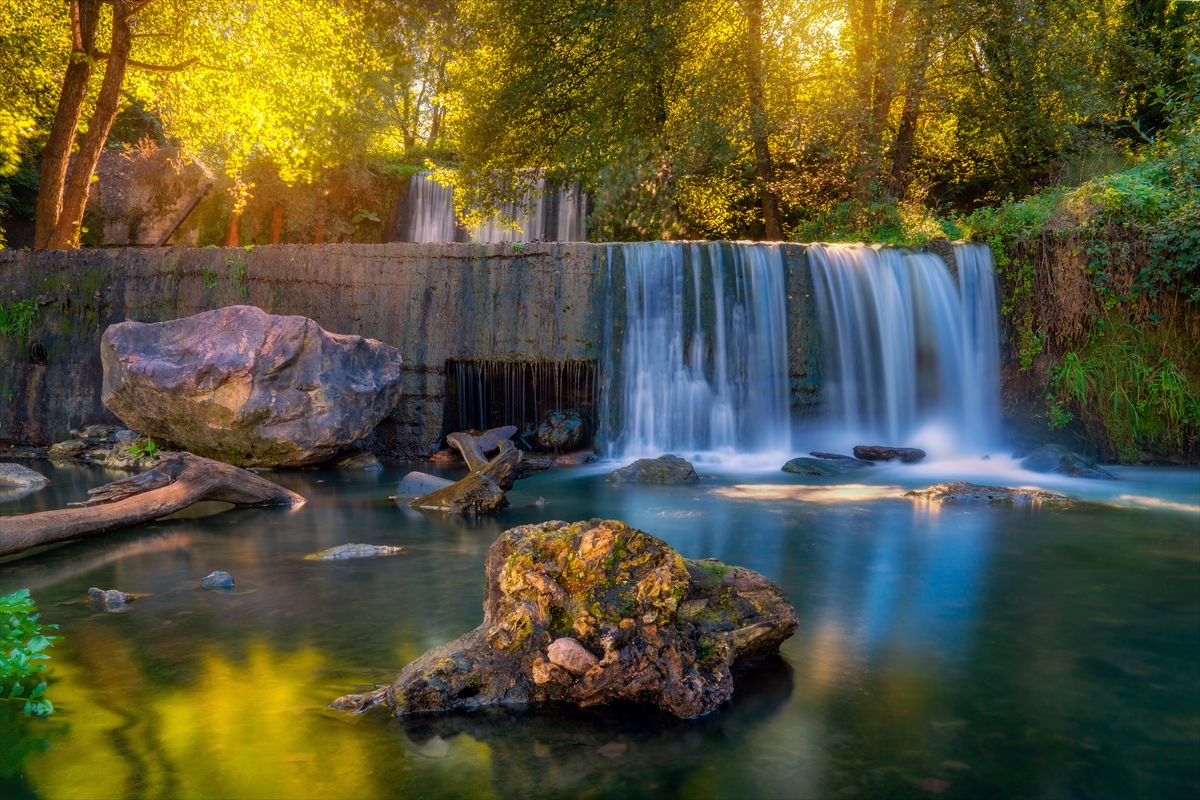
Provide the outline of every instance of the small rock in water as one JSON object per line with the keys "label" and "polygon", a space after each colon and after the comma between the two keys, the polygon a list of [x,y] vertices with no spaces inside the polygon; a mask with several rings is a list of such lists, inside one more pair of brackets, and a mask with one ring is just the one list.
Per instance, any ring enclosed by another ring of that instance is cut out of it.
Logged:
{"label": "small rock in water", "polygon": [[926,456],[926,452],[916,448],[904,448],[881,446],[860,446],[853,447],[852,452],[856,458],[871,461],[884,461],[899,460],[904,463],[916,463],[922,461]]}
{"label": "small rock in water", "polygon": [[227,590],[232,588],[234,584],[234,580],[230,574],[222,571],[214,571],[201,580],[200,584],[203,589],[222,589]]}
{"label": "small rock in water", "polygon": [[81,439],[73,439],[53,444],[49,449],[48,456],[51,460],[58,460],[76,457],[85,451],[91,449],[92,445]]}
{"label": "small rock in water", "polygon": [[535,504],[536,506],[541,507],[547,505],[547,500],[543,497],[539,496]]}
{"label": "small rock in water", "polygon": [[113,437],[117,442],[124,443],[131,443],[135,441],[139,438],[140,435],[131,430],[125,429],[116,432]]}
{"label": "small rock in water", "polygon": [[564,452],[577,447],[582,443],[585,430],[583,418],[578,410],[561,411],[553,410],[547,412],[543,420],[538,426],[534,434],[534,442],[537,449],[546,452]]}
{"label": "small rock in water", "polygon": [[615,758],[625,753],[628,748],[626,744],[622,742],[610,742],[597,749],[599,754],[609,758]]}
{"label": "small rock in water", "polygon": [[654,459],[640,459],[631,464],[613,471],[605,480],[609,482],[630,482],[672,484],[698,481],[699,477],[690,463],[684,459],[674,455],[667,454]]}
{"label": "small rock in water", "polygon": [[127,604],[136,600],[137,596],[112,589],[106,591],[92,586],[88,591],[88,600],[91,604],[113,610],[123,609]]}
{"label": "small rock in water", "polygon": [[943,793],[950,787],[950,783],[944,780],[933,778],[926,778],[917,782],[917,786],[922,790],[934,793]]}
{"label": "small rock in water", "polygon": [[873,466],[871,463],[850,458],[836,459],[798,457],[787,462],[781,469],[786,472],[803,475],[828,476],[836,476],[859,471],[864,467]]}
{"label": "small rock in water", "polygon": [[904,496],[911,499],[940,504],[980,504],[1009,503],[1019,505],[1046,502],[1067,502],[1072,499],[1061,494],[1035,489],[1017,489],[1006,487],[976,485],[965,482],[949,482],[907,492]]}
{"label": "small rock in water", "polygon": [[1036,472],[1046,473],[1053,472],[1071,477],[1088,479],[1115,480],[1116,476],[1097,466],[1095,460],[1073,452],[1064,446],[1056,444],[1051,444],[1036,448],[1019,465],[1024,469]]}
{"label": "small rock in water", "polygon": [[409,472],[399,483],[396,490],[397,503],[426,495],[451,485],[455,482],[426,473],[418,472]]}
{"label": "small rock in water", "polygon": [[305,560],[318,560],[323,561],[385,556],[397,554],[403,552],[402,547],[372,545],[368,544],[344,544],[305,556]]}
{"label": "small rock in water", "polygon": [[19,464],[7,463],[0,463],[0,486],[11,486],[26,487],[39,486],[49,483],[49,479],[36,471]]}
{"label": "small rock in water", "polygon": [[547,649],[547,655],[550,662],[577,676],[583,675],[599,663],[599,659],[580,644],[576,639],[569,637],[563,637],[552,642]]}
{"label": "small rock in water", "polygon": [[814,458],[838,462],[850,462],[857,466],[874,466],[873,462],[867,461],[842,454],[837,454],[824,452],[812,451],[808,454]]}
{"label": "small rock in water", "polygon": [[359,452],[336,461],[335,465],[337,469],[348,471],[381,471],[384,467],[374,454],[367,452]]}

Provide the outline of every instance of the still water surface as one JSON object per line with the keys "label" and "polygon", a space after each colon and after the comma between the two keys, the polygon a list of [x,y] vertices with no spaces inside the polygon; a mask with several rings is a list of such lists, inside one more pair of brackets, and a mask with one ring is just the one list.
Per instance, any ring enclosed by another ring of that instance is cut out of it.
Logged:
{"label": "still water surface", "polygon": [[[1124,469],[1113,485],[1041,480],[1049,488],[1071,487],[1103,503],[1067,507],[930,509],[898,497],[901,490],[953,476],[924,467],[879,469],[862,485],[769,472],[709,475],[696,487],[608,486],[599,467],[558,470],[517,483],[510,509],[496,520],[462,521],[400,509],[386,499],[407,469],[367,475],[319,471],[267,474],[310,500],[299,510],[245,510],[168,520],[0,563],[0,592],[29,587],[47,622],[60,624],[48,695],[59,711],[46,720],[3,712],[0,795],[47,798],[190,797],[886,797],[1193,798],[1200,794],[1200,473],[1193,469]],[[776,662],[738,680],[732,702],[700,720],[680,721],[635,705],[582,711],[560,707],[516,708],[397,720],[382,714],[354,717],[324,709],[329,699],[390,681],[406,662],[480,624],[485,550],[505,528],[530,521],[617,517],[666,540],[689,558],[713,557],[759,570],[781,584],[796,606],[801,626]],[[94,467],[39,464],[55,484],[30,496],[0,498],[0,515],[56,508],[119,476]],[[347,542],[401,545],[400,556],[329,563],[304,561],[304,554]],[[99,612],[82,600],[90,586],[149,594],[123,613]],[[204,593],[197,581],[218,568],[235,576],[233,594]]]}

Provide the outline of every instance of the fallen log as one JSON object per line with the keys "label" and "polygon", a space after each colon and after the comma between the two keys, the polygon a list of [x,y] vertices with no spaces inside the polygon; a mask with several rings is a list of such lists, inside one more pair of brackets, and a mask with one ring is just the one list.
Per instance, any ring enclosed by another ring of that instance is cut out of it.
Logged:
{"label": "fallen log", "polygon": [[159,465],[148,472],[89,490],[90,499],[71,508],[14,516],[0,517],[0,556],[10,555],[41,545],[98,535],[163,517],[202,501],[220,501],[242,506],[280,506],[297,507],[306,503],[303,497],[241,468],[186,453],[180,453],[163,458]]}
{"label": "fallen log", "polygon": [[495,513],[507,506],[506,492],[511,489],[520,472],[522,453],[510,440],[504,440],[499,443],[499,453],[489,461],[478,462],[481,456],[476,438],[464,433],[455,433],[447,437],[447,441],[459,449],[470,466],[473,461],[476,465],[468,476],[449,486],[415,499],[409,503],[410,507],[417,509],[449,511],[458,514],[482,514]]}

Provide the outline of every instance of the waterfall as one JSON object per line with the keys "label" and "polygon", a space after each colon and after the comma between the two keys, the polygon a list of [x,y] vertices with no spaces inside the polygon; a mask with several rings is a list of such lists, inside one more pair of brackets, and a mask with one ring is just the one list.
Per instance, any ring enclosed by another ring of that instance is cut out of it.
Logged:
{"label": "waterfall", "polygon": [[[602,418],[609,424],[608,451],[611,456],[787,451],[790,437],[786,319],[783,256],[777,244],[647,242],[608,247],[609,331],[617,330],[612,309],[624,299],[624,330],[605,342]],[[617,286],[623,277],[623,298]]]}
{"label": "waterfall", "polygon": [[576,183],[550,188],[544,178],[537,180],[526,193],[519,208],[517,204],[504,204],[502,214],[515,219],[517,228],[506,227],[495,221],[489,221],[469,231],[462,230],[455,215],[452,188],[433,181],[431,172],[420,172],[412,176],[406,203],[405,222],[401,228],[403,241],[418,242],[448,242],[472,240],[485,243],[547,241],[587,241],[587,196]]}
{"label": "waterfall", "polygon": [[957,285],[944,260],[936,254],[853,246],[814,245],[807,249],[827,354],[823,386],[829,415],[850,436],[869,437],[886,444],[920,443],[912,438],[928,425],[940,425],[954,438],[953,449],[964,451],[985,449],[996,444],[999,424],[998,329],[995,282],[990,250],[984,245],[959,245],[954,248],[960,276]]}

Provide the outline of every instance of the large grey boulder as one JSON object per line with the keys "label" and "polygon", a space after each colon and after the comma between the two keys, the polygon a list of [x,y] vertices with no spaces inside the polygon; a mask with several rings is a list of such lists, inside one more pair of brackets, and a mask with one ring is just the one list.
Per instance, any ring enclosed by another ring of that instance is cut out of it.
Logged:
{"label": "large grey boulder", "polygon": [[675,455],[667,454],[654,459],[640,459],[627,466],[615,470],[607,476],[606,481],[617,483],[649,483],[672,484],[696,482],[699,478],[691,463]]}
{"label": "large grey boulder", "polygon": [[1064,446],[1056,444],[1048,444],[1035,449],[1020,464],[1023,469],[1043,473],[1053,472],[1071,477],[1088,479],[1115,480],[1115,476],[1098,466],[1094,460],[1073,452]]}
{"label": "large grey boulder", "polygon": [[273,316],[253,306],[232,306],[169,322],[146,324],[130,321],[108,327],[102,338],[103,403],[131,428],[158,442],[171,442],[195,454],[241,466],[298,466],[327,460],[351,444],[369,435],[400,399],[400,353],[390,345],[363,337],[328,333],[312,320],[298,316]]}
{"label": "large grey boulder", "polygon": [[0,486],[32,487],[45,485],[49,483],[49,479],[37,472],[22,465],[11,463],[0,463]]}

